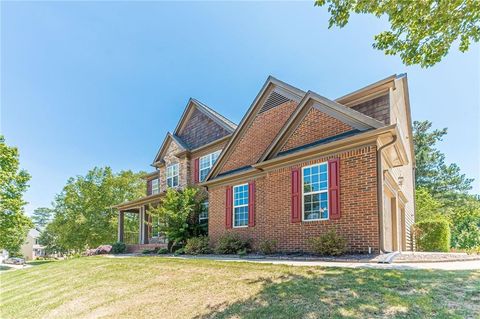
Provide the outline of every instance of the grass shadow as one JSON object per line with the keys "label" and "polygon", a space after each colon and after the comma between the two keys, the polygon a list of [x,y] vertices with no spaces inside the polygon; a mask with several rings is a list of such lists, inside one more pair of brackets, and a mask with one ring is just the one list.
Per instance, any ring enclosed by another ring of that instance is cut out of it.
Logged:
{"label": "grass shadow", "polygon": [[[445,272],[350,269],[331,268],[301,275],[289,274],[283,278],[265,279],[261,284],[260,292],[248,299],[229,304],[224,303],[208,306],[208,313],[196,317],[197,319],[214,318],[382,318],[388,317],[399,318],[474,318],[480,311],[477,298],[480,294],[480,279],[468,285],[460,284],[473,277],[467,272]],[[247,284],[259,284],[258,279]]]}
{"label": "grass shadow", "polygon": [[31,261],[27,262],[27,264],[32,266],[36,266],[49,263],[54,262],[56,261],[54,260],[33,260],[35,261]]}

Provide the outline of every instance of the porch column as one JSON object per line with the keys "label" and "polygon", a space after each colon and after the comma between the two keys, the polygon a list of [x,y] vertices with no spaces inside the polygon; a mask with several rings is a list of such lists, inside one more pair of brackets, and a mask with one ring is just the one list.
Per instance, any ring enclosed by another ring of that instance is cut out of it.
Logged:
{"label": "porch column", "polygon": [[142,205],[140,208],[139,206],[139,240],[139,244],[143,244],[144,243],[143,241],[144,235],[143,237],[144,229],[144,209]]}
{"label": "porch column", "polygon": [[124,213],[123,211],[119,211],[118,214],[118,240],[119,242],[123,242],[124,240]]}
{"label": "porch column", "polygon": [[145,206],[143,206],[144,210],[144,244],[148,244],[149,242],[149,215],[147,210]]}

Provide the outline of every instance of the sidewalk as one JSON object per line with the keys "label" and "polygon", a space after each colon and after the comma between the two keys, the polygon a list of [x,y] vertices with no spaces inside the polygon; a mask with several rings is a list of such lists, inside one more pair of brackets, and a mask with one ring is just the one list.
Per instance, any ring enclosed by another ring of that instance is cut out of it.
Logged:
{"label": "sidewalk", "polygon": [[413,263],[399,263],[385,264],[362,262],[347,262],[313,261],[283,260],[264,258],[266,259],[250,259],[221,257],[203,256],[177,256],[168,258],[187,259],[203,259],[227,262],[242,262],[261,263],[281,265],[302,266],[334,267],[357,268],[386,269],[409,270],[421,269],[442,270],[480,270],[480,260],[464,261],[437,262]]}

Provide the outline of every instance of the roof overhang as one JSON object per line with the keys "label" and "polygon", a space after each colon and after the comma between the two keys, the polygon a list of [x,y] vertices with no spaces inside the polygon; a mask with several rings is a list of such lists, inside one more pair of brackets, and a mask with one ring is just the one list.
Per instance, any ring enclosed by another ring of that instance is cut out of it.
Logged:
{"label": "roof overhang", "polygon": [[144,205],[153,204],[158,203],[165,194],[166,193],[161,193],[157,194],[151,195],[135,200],[126,202],[112,206],[111,208],[117,209],[120,211],[125,211],[131,209],[136,209]]}
{"label": "roof overhang", "polygon": [[374,98],[382,96],[388,93],[391,88],[395,88],[395,80],[399,77],[395,74],[382,80],[378,81],[360,89],[348,94],[338,98],[335,101],[343,105],[350,107],[361,103],[367,101],[374,99]]}

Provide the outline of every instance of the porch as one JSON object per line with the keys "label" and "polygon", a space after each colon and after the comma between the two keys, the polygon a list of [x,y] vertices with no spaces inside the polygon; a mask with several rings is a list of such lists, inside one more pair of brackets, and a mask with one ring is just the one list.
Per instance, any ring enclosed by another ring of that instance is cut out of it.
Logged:
{"label": "porch", "polygon": [[159,221],[147,211],[152,207],[157,207],[159,204],[163,194],[157,194],[149,196],[137,200],[123,203],[114,207],[118,210],[118,241],[125,243],[127,246],[127,252],[133,252],[140,251],[144,249],[151,249],[159,247],[167,247],[168,243],[165,237],[159,232]]}

